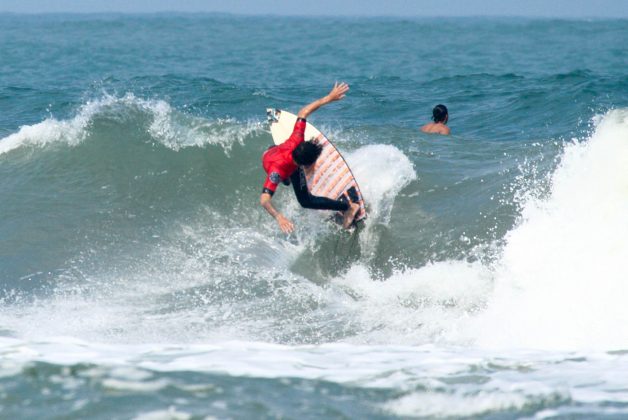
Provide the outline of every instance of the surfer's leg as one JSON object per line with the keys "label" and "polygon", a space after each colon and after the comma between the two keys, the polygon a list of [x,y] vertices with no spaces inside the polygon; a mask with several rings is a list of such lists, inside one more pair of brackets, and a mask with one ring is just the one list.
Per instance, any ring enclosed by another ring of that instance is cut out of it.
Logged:
{"label": "surfer's leg", "polygon": [[333,200],[325,197],[315,196],[310,193],[307,188],[307,184],[305,174],[301,168],[299,168],[291,175],[291,180],[297,200],[302,207],[310,209],[325,210],[332,210],[344,212],[350,208],[349,204],[345,202],[337,200]]}

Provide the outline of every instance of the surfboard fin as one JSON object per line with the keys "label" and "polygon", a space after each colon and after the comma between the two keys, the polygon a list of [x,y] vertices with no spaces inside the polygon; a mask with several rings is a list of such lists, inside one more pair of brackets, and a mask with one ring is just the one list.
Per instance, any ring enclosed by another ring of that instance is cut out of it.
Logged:
{"label": "surfboard fin", "polygon": [[281,111],[278,109],[269,108],[266,110],[267,114],[267,118],[270,124],[275,123],[279,121],[279,118]]}

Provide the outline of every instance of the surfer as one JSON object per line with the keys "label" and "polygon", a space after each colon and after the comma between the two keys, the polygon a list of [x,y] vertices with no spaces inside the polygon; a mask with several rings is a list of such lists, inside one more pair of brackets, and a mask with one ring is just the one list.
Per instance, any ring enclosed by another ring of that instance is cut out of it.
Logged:
{"label": "surfer", "polygon": [[283,233],[291,233],[294,229],[293,223],[273,207],[271,199],[279,183],[286,185],[292,184],[297,200],[302,207],[311,209],[343,211],[343,228],[348,229],[360,208],[359,204],[351,202],[346,202],[313,195],[308,191],[305,174],[303,169],[315,163],[322,151],[322,146],[304,139],[307,117],[319,108],[332,102],[342,100],[350,87],[345,83],[335,83],[329,94],[305,106],[299,111],[293,131],[289,139],[280,145],[271,147],[261,156],[264,169],[267,174],[260,199],[260,203],[270,215],[274,217]]}
{"label": "surfer", "polygon": [[421,132],[429,133],[445,135],[450,135],[450,129],[446,125],[448,121],[448,111],[445,105],[440,104],[435,106],[433,110],[433,116],[432,118],[434,122],[426,124],[421,128]]}

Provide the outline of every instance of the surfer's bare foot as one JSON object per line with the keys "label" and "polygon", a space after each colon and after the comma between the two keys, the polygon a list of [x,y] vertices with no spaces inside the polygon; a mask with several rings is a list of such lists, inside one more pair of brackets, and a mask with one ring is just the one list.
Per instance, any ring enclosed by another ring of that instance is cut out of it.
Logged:
{"label": "surfer's bare foot", "polygon": [[350,205],[348,209],[343,213],[343,227],[344,229],[348,229],[351,225],[354,219],[360,208],[360,205],[356,203],[350,203]]}

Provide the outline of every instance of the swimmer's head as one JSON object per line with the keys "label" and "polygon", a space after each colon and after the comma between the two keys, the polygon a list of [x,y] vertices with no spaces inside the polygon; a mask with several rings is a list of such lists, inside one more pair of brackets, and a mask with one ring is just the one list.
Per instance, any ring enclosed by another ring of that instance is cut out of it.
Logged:
{"label": "swimmer's head", "polygon": [[434,122],[439,123],[439,122],[446,123],[446,122],[448,118],[448,111],[446,106],[441,104],[438,105],[433,108],[433,116],[432,118]]}
{"label": "swimmer's head", "polygon": [[293,159],[297,165],[302,166],[309,166],[316,162],[322,151],[322,146],[312,141],[306,141],[301,143],[293,150],[292,155]]}

